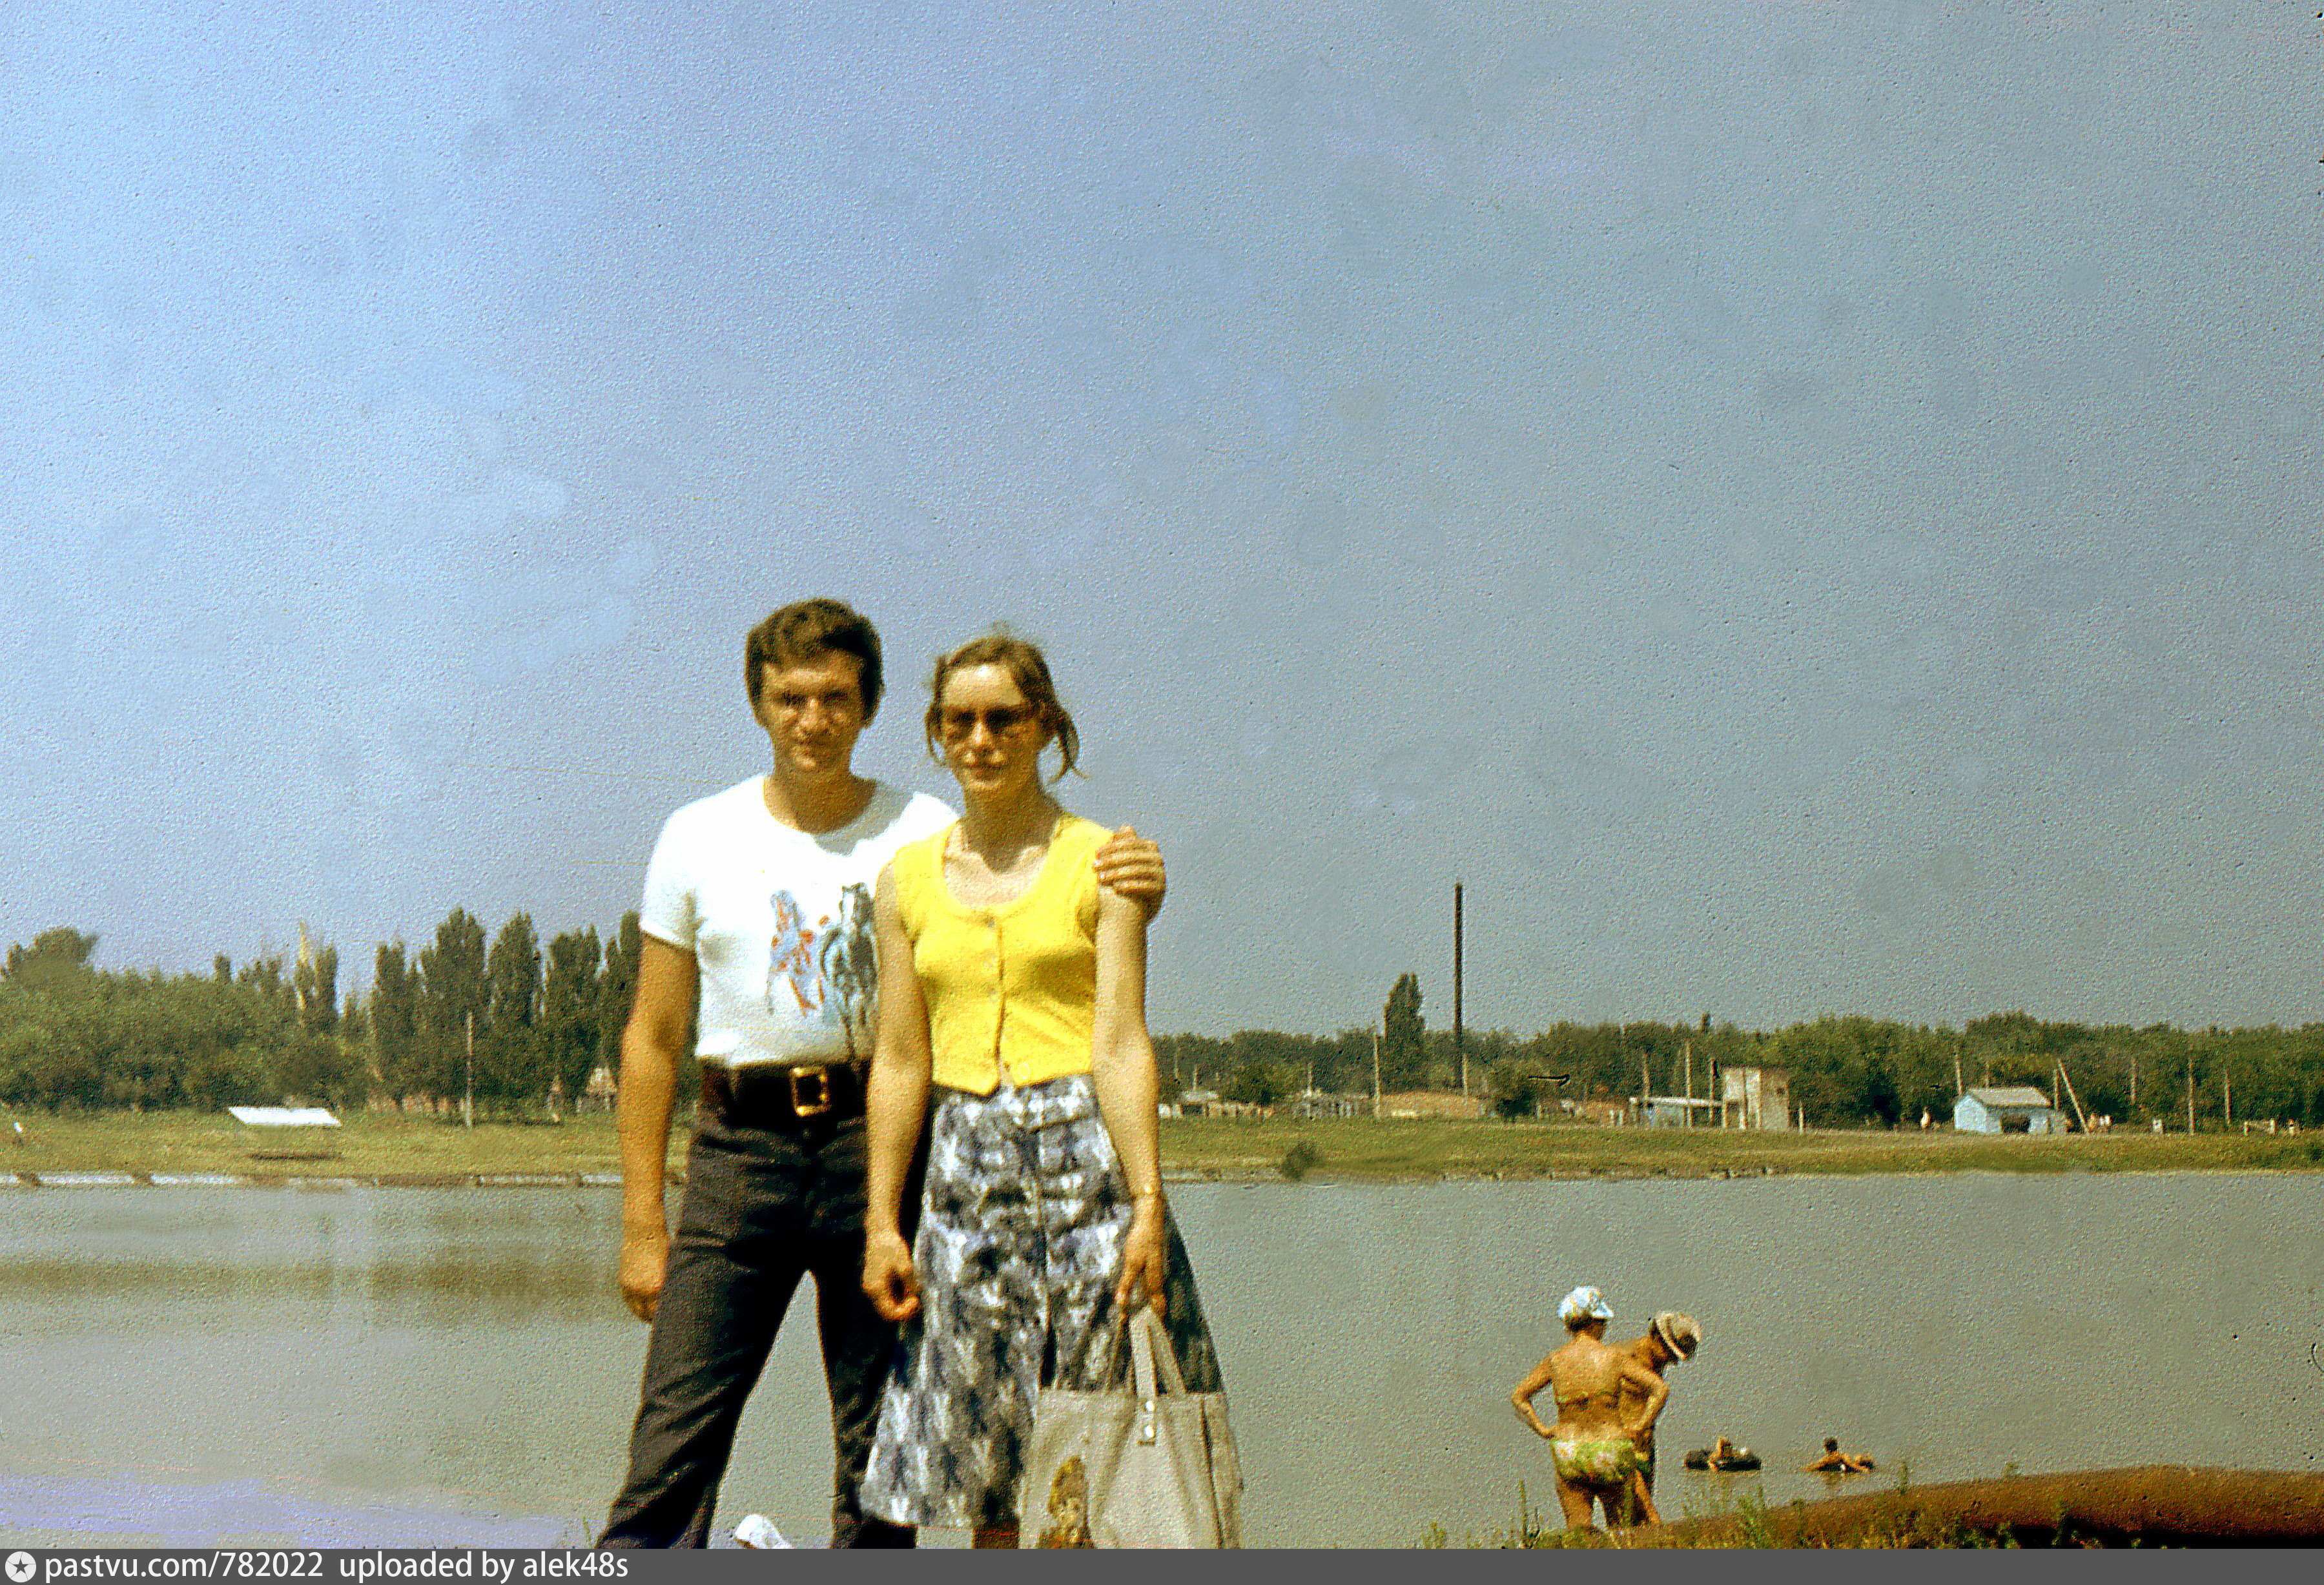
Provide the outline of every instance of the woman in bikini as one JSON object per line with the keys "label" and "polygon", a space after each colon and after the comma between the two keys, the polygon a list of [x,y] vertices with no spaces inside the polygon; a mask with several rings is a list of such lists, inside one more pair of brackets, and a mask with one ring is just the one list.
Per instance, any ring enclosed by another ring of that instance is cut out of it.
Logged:
{"label": "woman in bikini", "polygon": [[[1054,742],[1070,770],[1079,742],[1038,648],[995,633],[941,658],[933,676],[926,735],[961,785],[964,819],[899,851],[881,876],[874,904],[879,963],[879,1022],[868,1092],[864,1288],[883,1315],[907,1327],[885,1393],[862,1498],[866,1510],[899,1524],[973,1529],[977,1546],[1017,1545],[1018,1489],[1038,1387],[1049,1382],[1086,1390],[1109,1385],[1120,1368],[1120,1323],[1134,1303],[1150,1303],[1164,1319],[1190,1391],[1220,1391],[1216,1358],[1159,1182],[1156,1067],[1144,1015],[1146,917],[1140,906],[1094,885],[1088,861],[1105,829],[1064,812],[1041,779],[1040,756]],[[907,1246],[899,1216],[912,1159],[933,1101],[925,1187],[916,1241]]]}
{"label": "woman in bikini", "polygon": [[[1567,1294],[1558,1310],[1569,1332],[1569,1342],[1545,1358],[1512,1391],[1511,1401],[1518,1415],[1540,1436],[1551,1442],[1559,1501],[1569,1529],[1590,1529],[1593,1502],[1603,1506],[1609,1525],[1627,1524],[1634,1504],[1646,1523],[1659,1523],[1659,1516],[1637,1473],[1637,1447],[1649,1437],[1668,1395],[1668,1383],[1639,1364],[1628,1351],[1606,1344],[1602,1338],[1613,1313],[1598,1287],[1582,1286]],[[1554,1427],[1544,1424],[1532,1402],[1545,1387],[1552,1389],[1558,1415]],[[1640,1420],[1626,1424],[1618,1409],[1626,1385],[1642,1400]]]}

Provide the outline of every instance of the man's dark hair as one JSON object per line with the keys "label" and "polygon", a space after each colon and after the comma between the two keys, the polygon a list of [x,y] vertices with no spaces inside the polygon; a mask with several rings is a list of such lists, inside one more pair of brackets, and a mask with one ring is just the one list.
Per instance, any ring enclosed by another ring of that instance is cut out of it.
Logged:
{"label": "man's dark hair", "polygon": [[817,597],[780,607],[751,630],[745,642],[745,687],[754,712],[760,703],[764,667],[793,664],[832,652],[854,657],[859,662],[860,691],[867,723],[875,715],[883,694],[881,651],[878,634],[870,621],[839,600]]}

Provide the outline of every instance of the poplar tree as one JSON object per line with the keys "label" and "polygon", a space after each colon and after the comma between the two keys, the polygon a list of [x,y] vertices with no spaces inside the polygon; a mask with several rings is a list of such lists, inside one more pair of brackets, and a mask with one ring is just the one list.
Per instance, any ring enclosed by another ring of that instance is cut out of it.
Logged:
{"label": "poplar tree", "polygon": [[477,1092],[504,1103],[537,1095],[546,1098],[548,1079],[541,1058],[538,1025],[541,991],[542,964],[537,936],[529,914],[520,911],[506,922],[493,942],[486,967],[486,1018],[478,1022]]}
{"label": "poplar tree", "polygon": [[339,1020],[337,989],[337,954],[335,946],[326,945],[312,954],[311,962],[302,962],[295,966],[293,981],[302,1029],[311,1034],[329,1034],[337,1030]]}
{"label": "poplar tree", "polygon": [[595,926],[579,932],[564,932],[550,940],[542,993],[540,1022],[545,1067],[551,1084],[568,1108],[576,1106],[599,1060],[599,981],[604,954]]}
{"label": "poplar tree", "polygon": [[1389,1088],[1414,1088],[1424,1080],[1425,1059],[1425,1028],[1421,1014],[1422,994],[1416,974],[1407,972],[1397,979],[1385,1005],[1380,1055],[1383,1086]]}
{"label": "poplar tree", "polygon": [[388,1093],[399,1103],[420,1088],[418,982],[407,967],[405,945],[400,940],[377,946],[368,1018],[380,1080]]}
{"label": "poplar tree", "polygon": [[437,929],[434,945],[420,953],[420,1089],[438,1098],[457,1098],[464,1092],[465,1044],[468,1021],[473,1018],[480,1041],[488,1029],[485,975],[485,935],[479,920],[457,907]]}

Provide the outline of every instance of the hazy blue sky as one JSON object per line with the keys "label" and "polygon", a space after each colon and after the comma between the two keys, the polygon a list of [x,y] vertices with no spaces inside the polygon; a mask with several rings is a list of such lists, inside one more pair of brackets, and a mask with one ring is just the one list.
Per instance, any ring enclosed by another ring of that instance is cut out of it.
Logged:
{"label": "hazy blue sky", "polygon": [[0,938],[67,923],[101,934],[101,963],[186,969],[293,943],[302,917],[365,980],[375,941],[421,941],[452,905],[554,930],[619,917],[669,808],[766,765],[740,691],[740,636],[776,604],[835,592],[882,623],[896,682],[862,768],[944,793],[914,731],[928,658],[1000,617],[1047,642],[1090,751],[1072,806],[1157,834],[1173,869],[1153,999],[1158,1029],[1361,1024],[1406,967],[1448,1018],[1451,882],[1467,881],[1471,1026],[1713,1013],[1762,1027],[1829,1009],[1951,1022],[2006,1007],[2093,1020],[2289,1023],[2324,1017],[2319,530],[2324,197],[2315,5],[25,5],[0,13]]}

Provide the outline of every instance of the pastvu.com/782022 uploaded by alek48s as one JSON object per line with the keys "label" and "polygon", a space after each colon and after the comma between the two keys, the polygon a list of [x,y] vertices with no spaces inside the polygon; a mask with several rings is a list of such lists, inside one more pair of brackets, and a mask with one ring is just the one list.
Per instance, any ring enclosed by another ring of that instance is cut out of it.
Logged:
{"label": "pastvu.com/782022 uploaded by alek48s", "polygon": [[515,1580],[613,1580],[628,1577],[630,1559],[622,1553],[575,1549],[526,1551],[449,1548],[406,1551],[371,1549],[219,1549],[191,1551],[13,1551],[0,1566],[8,1585],[51,1585],[53,1581],[108,1580],[346,1580],[354,1582],[456,1580],[494,1585]]}

